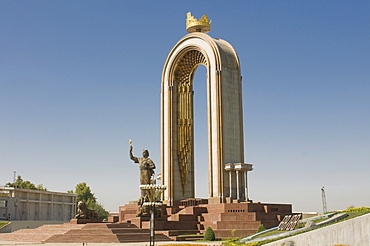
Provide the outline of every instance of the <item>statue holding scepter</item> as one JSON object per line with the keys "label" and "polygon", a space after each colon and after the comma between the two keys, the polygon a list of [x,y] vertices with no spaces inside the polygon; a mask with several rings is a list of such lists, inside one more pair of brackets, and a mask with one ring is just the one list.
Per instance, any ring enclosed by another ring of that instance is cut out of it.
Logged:
{"label": "statue holding scepter", "polygon": [[153,161],[149,157],[149,151],[145,149],[142,153],[142,157],[134,157],[133,152],[132,139],[129,140],[130,146],[129,155],[131,160],[139,164],[140,174],[140,182],[141,196],[139,200],[138,199],[138,204],[140,207],[137,217],[145,217],[154,216],[161,217],[161,209],[155,205],[153,208],[153,204],[149,205],[146,203],[151,202],[157,202],[157,200],[153,200],[153,194],[157,195],[156,191],[163,192],[164,188],[161,186],[156,186],[155,183],[152,185],[151,179],[154,174],[154,170],[156,167]]}
{"label": "statue holding scepter", "polygon": [[154,170],[156,167],[154,163],[149,157],[149,151],[145,149],[144,151],[143,149],[142,156],[144,157],[135,157],[133,154],[133,150],[132,141],[130,138],[130,149],[129,153],[130,159],[139,164],[140,174],[140,185],[146,185],[151,184],[151,178],[154,174]]}

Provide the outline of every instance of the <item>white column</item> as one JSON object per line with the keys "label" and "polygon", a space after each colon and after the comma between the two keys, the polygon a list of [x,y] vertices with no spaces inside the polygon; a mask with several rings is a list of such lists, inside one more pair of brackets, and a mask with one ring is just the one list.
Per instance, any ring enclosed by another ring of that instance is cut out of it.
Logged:
{"label": "white column", "polygon": [[229,191],[230,189],[229,197],[232,198],[232,173],[230,169],[229,172]]}
{"label": "white column", "polygon": [[[237,185],[238,199],[242,200],[246,199],[244,200],[248,201],[248,195],[247,176],[247,172],[253,170],[252,165],[253,164],[240,163],[236,163],[234,164],[237,177]],[[242,192],[242,187],[243,183],[245,186],[245,197],[242,198],[240,195]],[[243,182],[243,177],[239,177],[239,172],[244,173],[244,180]]]}
{"label": "white column", "polygon": [[229,196],[231,198],[233,198],[233,192],[232,177],[232,173],[234,170],[234,164],[232,163],[228,163],[226,164],[225,165],[225,171],[229,173],[229,193],[230,191]]}
{"label": "white column", "polygon": [[245,200],[248,201],[248,189],[247,174],[249,172],[245,171],[247,172],[244,172],[245,187]]}
{"label": "white column", "polygon": [[236,186],[237,190],[237,199],[240,200],[240,192],[239,188],[240,190],[239,181],[239,171],[238,170],[234,171],[236,172],[236,178],[237,188]]}

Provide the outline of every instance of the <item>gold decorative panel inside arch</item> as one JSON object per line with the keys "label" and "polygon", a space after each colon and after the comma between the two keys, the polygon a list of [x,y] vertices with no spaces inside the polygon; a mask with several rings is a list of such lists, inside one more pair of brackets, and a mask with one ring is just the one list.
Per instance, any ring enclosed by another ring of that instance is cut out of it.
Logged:
{"label": "gold decorative panel inside arch", "polygon": [[179,167],[183,192],[187,183],[188,178],[189,168],[194,162],[193,150],[194,146],[193,141],[194,132],[193,117],[193,75],[198,65],[205,65],[207,68],[207,61],[205,56],[198,50],[191,50],[184,54],[184,55],[179,61],[175,70],[175,80],[177,83],[177,103],[178,111],[177,115],[178,131],[178,153]]}

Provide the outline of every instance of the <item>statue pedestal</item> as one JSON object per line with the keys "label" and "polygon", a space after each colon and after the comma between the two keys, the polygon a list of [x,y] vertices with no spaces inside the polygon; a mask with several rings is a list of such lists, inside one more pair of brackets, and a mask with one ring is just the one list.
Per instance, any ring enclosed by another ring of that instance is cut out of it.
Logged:
{"label": "statue pedestal", "polygon": [[[137,226],[138,227],[144,229],[150,229],[150,217],[133,217],[135,218],[131,218],[130,223]],[[167,230],[165,226],[169,223],[166,224],[167,218],[168,217],[163,217],[161,218],[155,218],[155,230]],[[169,230],[174,230],[174,228],[170,228]]]}
{"label": "statue pedestal", "polygon": [[102,223],[102,220],[98,219],[71,219],[70,222],[70,224],[80,224],[95,223]]}

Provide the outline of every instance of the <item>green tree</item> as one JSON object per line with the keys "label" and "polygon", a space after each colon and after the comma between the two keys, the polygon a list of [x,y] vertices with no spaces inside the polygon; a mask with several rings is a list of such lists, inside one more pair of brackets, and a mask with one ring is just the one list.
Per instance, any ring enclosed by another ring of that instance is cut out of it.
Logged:
{"label": "green tree", "polygon": [[96,202],[95,203],[91,203],[90,208],[91,209],[96,210],[98,214],[100,220],[101,219],[107,219],[110,215],[110,213],[104,209],[102,205],[100,203]]}
{"label": "green tree", "polygon": [[77,201],[83,201],[87,204],[88,208],[92,203],[96,203],[96,198],[92,192],[89,186],[84,182],[76,185],[75,189],[75,193],[78,194]]}
{"label": "green tree", "polygon": [[[84,182],[83,182],[76,185],[74,193],[78,194],[77,201],[77,202],[82,201],[84,201],[89,209],[96,210],[99,216],[99,219],[107,219],[109,215],[109,212],[105,210],[101,204],[97,202],[97,200],[94,194],[91,190],[89,186]],[[72,189],[71,191],[66,191],[69,193],[73,193]]]}
{"label": "green tree", "polygon": [[47,190],[42,184],[36,185],[29,181],[24,181],[20,175],[18,175],[17,180],[13,183],[8,182],[5,186],[8,187],[12,187],[24,189],[39,190],[43,191],[47,191]]}

